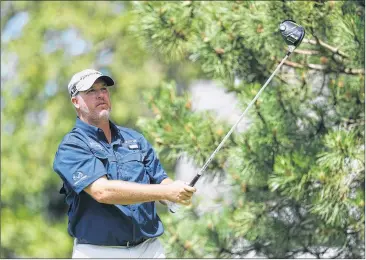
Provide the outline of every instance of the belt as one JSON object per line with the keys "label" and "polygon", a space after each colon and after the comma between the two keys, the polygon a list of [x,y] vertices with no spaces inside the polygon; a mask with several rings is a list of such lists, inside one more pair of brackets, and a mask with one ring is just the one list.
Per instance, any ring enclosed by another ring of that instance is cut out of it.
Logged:
{"label": "belt", "polygon": [[141,238],[140,240],[134,241],[127,241],[117,245],[105,245],[95,244],[88,242],[86,239],[82,239],[76,238],[76,243],[79,244],[88,244],[100,246],[115,247],[123,246],[124,247],[133,247],[138,245],[144,242],[150,238]]}

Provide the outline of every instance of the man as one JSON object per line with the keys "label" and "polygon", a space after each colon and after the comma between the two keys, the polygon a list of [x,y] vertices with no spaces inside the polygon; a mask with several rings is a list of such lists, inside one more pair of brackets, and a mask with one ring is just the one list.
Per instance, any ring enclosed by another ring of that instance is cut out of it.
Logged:
{"label": "man", "polygon": [[156,211],[155,201],[160,201],[165,204],[169,201],[185,205],[189,205],[192,196],[196,189],[180,181],[173,182],[164,171],[153,149],[147,140],[140,134],[134,130],[118,126],[109,120],[111,105],[108,87],[114,85],[114,81],[109,77],[95,70],[88,69],[75,74],[68,85],[68,90],[77,114],[75,127],[64,138],[58,148],[55,158],[53,168],[63,180],[63,186],[59,193],[66,194],[66,202],[69,206],[68,217],[69,217],[68,232],[74,238],[73,258],[165,258],[164,251],[157,237],[161,235],[164,231],[162,223]]}

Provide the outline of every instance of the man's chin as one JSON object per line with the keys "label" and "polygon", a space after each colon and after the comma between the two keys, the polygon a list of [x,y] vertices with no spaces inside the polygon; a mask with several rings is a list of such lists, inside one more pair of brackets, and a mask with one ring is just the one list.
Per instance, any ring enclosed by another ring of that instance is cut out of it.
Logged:
{"label": "man's chin", "polygon": [[99,117],[100,119],[109,120],[110,112],[109,110],[103,110],[99,113]]}

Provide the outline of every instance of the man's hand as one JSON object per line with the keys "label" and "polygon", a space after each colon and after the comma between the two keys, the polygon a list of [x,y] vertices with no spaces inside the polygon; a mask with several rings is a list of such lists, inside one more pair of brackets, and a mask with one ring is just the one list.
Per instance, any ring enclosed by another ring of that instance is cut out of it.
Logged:
{"label": "man's hand", "polygon": [[167,196],[167,200],[171,201],[172,202],[181,204],[186,205],[190,205],[192,196],[196,192],[196,188],[190,186],[182,181],[178,180],[172,183],[168,184],[166,188],[168,188]]}

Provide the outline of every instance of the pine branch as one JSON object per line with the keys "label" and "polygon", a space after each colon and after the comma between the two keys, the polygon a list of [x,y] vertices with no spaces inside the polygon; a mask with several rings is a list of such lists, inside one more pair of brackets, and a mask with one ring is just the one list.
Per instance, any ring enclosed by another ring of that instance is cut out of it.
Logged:
{"label": "pine branch", "polygon": [[294,52],[299,54],[310,55],[318,55],[320,52],[316,50],[305,50],[295,49]]}
{"label": "pine branch", "polygon": [[365,70],[363,69],[359,69],[345,68],[345,70],[344,68],[342,72],[341,70],[341,72],[352,75],[365,74]]}
{"label": "pine branch", "polygon": [[264,125],[267,127],[267,124],[263,116],[260,111],[260,108],[257,102],[255,102],[255,108],[258,116]]}
{"label": "pine branch", "polygon": [[[335,72],[336,73],[338,72],[346,74],[353,75],[365,74],[365,73],[364,69],[344,68],[338,71],[330,68],[324,65],[316,64],[306,64],[298,63],[290,61],[285,61],[284,64],[290,66],[290,67],[299,68],[303,69],[307,67],[307,68],[316,70],[321,71]],[[276,61],[279,63],[282,61],[278,60]]]}
{"label": "pine branch", "polygon": [[285,61],[284,64],[285,64],[292,67],[296,68],[300,68],[303,69],[304,67],[305,66],[299,63],[289,61]]}
{"label": "pine branch", "polygon": [[339,49],[328,44],[324,42],[317,38],[315,39],[317,40],[303,39],[304,44],[305,43],[308,43],[314,45],[319,45],[331,51],[332,53],[337,54],[345,58],[349,58],[349,56],[343,52],[339,50]]}

